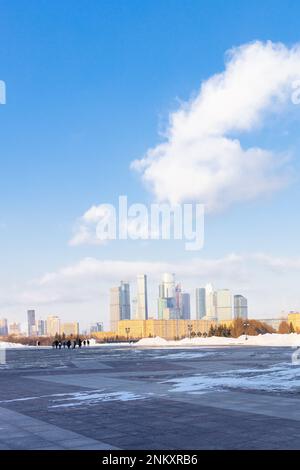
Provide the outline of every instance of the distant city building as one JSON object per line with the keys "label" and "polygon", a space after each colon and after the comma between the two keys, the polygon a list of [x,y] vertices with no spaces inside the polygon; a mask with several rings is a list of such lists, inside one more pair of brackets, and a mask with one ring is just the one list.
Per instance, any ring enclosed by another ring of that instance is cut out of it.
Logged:
{"label": "distant city building", "polygon": [[175,295],[174,297],[175,301],[175,305],[173,311],[171,314],[170,319],[178,319],[182,318],[182,306],[183,308],[182,301],[182,293],[181,284],[177,284],[175,287]]}
{"label": "distant city building", "polygon": [[189,319],[190,319],[191,314],[190,309],[190,294],[188,293],[182,293],[181,296],[182,301],[181,302],[181,313],[180,318],[184,320]]}
{"label": "distant city building", "polygon": [[207,284],[205,288],[205,296],[206,314],[205,318],[206,320],[215,321],[217,318],[216,304],[215,293],[214,289],[212,285],[213,284]]}
{"label": "distant city building", "polygon": [[102,332],[104,330],[103,325],[103,323],[102,322],[98,322],[93,324],[90,326],[90,331],[91,335],[93,333]]}
{"label": "distant city building", "polygon": [[36,325],[35,314],[35,310],[28,310],[27,313],[27,326],[28,336],[35,336],[36,334]]}
{"label": "distant city building", "polygon": [[202,287],[203,288],[196,288],[196,319],[199,320],[203,319],[206,315],[206,289]]}
{"label": "distant city building", "polygon": [[121,281],[121,285],[119,287],[115,287],[110,289],[110,327],[111,331],[116,331],[117,326],[117,322],[121,320],[129,320],[131,316],[130,295],[130,287],[129,283]]}
{"label": "distant city building", "polygon": [[232,296],[230,290],[226,289],[219,289],[221,290],[217,290],[214,294],[215,298],[215,302],[217,321],[220,322],[225,321],[232,320]]}
{"label": "distant city building", "polygon": [[168,273],[164,273],[162,277],[162,282],[159,286],[158,311],[158,319],[168,319],[176,317],[177,313],[176,312],[175,285],[175,275]]}
{"label": "distant city building", "polygon": [[137,298],[136,313],[135,317],[140,320],[144,320],[148,319],[148,304],[147,283],[147,276],[144,274],[139,274],[137,277]]}
{"label": "distant city building", "polygon": [[114,287],[110,289],[110,331],[116,331],[117,329],[118,322],[120,319],[121,314],[120,297],[120,287]]}
{"label": "distant city building", "polygon": [[63,334],[66,336],[78,336],[79,334],[79,323],[77,322],[64,322],[66,323],[62,323],[60,329],[61,334]]}
{"label": "distant city building", "polygon": [[8,322],[6,318],[2,318],[1,320],[0,318],[0,336],[7,336],[8,334]]}
{"label": "distant city building", "polygon": [[15,336],[20,336],[21,334],[21,327],[20,323],[13,323],[9,325],[9,334]]}
{"label": "distant city building", "polygon": [[130,338],[137,338],[135,339],[153,337],[158,336],[167,339],[171,339],[188,337],[190,334],[190,328],[193,333],[198,336],[199,335],[207,334],[212,326],[216,326],[218,323],[205,320],[184,320],[182,319],[168,320],[147,319],[149,320],[136,320],[122,321],[118,322],[118,326],[114,333],[120,336],[125,338],[127,334],[126,330],[130,329]]}
{"label": "distant city building", "polygon": [[244,296],[240,295],[234,295],[234,319],[240,319],[247,320],[248,316],[248,304],[247,300]]}
{"label": "distant city building", "polygon": [[52,337],[60,334],[60,320],[58,316],[48,316],[47,319],[47,335]]}
{"label": "distant city building", "polygon": [[[258,321],[266,324],[271,327],[275,330],[278,331],[279,327],[282,322],[287,322],[290,324],[291,322],[296,330],[294,322],[290,321],[290,323],[287,316],[279,318],[278,318],[257,318]],[[300,326],[300,321],[299,323]],[[300,320],[300,318],[298,319]]]}
{"label": "distant city building", "polygon": [[131,302],[132,302],[131,309],[131,318],[134,319],[138,319],[137,316],[137,299],[138,298],[134,297]]}
{"label": "distant city building", "polygon": [[129,283],[121,281],[120,290],[120,320],[129,320],[131,316],[130,295],[130,287]]}
{"label": "distant city building", "polygon": [[36,323],[37,335],[40,336],[46,336],[47,334],[47,324],[45,320],[39,319]]}
{"label": "distant city building", "polygon": [[292,311],[288,315],[288,323],[291,324],[296,332],[300,332],[300,313]]}

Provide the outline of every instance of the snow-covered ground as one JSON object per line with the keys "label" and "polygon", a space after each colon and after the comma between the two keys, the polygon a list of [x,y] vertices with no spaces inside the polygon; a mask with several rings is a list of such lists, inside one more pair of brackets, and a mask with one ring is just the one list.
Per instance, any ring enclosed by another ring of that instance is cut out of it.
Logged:
{"label": "snow-covered ground", "polygon": [[[185,338],[177,341],[167,340],[161,337],[149,338],[144,338],[135,343],[98,343],[93,339],[90,340],[90,347],[114,347],[118,346],[127,347],[143,346],[150,347],[172,347],[182,348],[196,346],[243,346],[241,345],[250,346],[286,347],[300,347],[300,334],[295,333],[287,334],[278,334],[274,333],[255,336],[247,336],[243,335],[238,338],[212,337],[203,338],[203,337]],[[0,341],[0,348],[36,348],[36,346],[29,346],[16,343],[12,343]],[[51,346],[39,346],[39,348],[51,348]]]}
{"label": "snow-covered ground", "polygon": [[173,385],[169,392],[185,392],[193,394],[199,394],[206,393],[210,391],[221,391],[242,389],[256,391],[254,390],[280,392],[284,391],[291,392],[298,392],[300,387],[300,369],[299,365],[294,366],[291,362],[278,364],[270,367],[255,369],[249,369],[245,368],[207,374],[195,375],[179,378],[171,379],[165,382]]}
{"label": "snow-covered ground", "polygon": [[244,335],[237,338],[211,337],[203,338],[204,337],[187,338],[177,341],[168,341],[159,337],[142,339],[135,344],[136,346],[163,347],[175,347],[202,346],[242,346],[240,345],[251,346],[288,347],[293,347],[300,346],[300,334],[293,333],[289,334],[267,334],[255,336],[249,336],[247,337]]}
{"label": "snow-covered ground", "polygon": [[30,346],[23,345],[23,344],[7,342],[0,341],[0,348],[6,349],[7,348],[27,348]]}

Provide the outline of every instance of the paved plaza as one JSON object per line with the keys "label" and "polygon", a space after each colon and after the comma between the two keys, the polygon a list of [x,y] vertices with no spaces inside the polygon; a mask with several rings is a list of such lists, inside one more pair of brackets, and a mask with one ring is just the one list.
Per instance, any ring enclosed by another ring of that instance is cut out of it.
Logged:
{"label": "paved plaza", "polygon": [[243,347],[169,349],[109,346],[80,349],[79,350],[23,349],[7,351],[7,364],[0,366],[0,449],[97,449],[102,450],[125,449],[300,449],[300,366],[291,365],[292,349]]}

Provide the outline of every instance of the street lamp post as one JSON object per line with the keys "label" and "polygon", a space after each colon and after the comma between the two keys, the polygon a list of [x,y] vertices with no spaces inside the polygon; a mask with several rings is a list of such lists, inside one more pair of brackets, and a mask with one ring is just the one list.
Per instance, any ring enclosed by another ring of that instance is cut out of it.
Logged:
{"label": "street lamp post", "polygon": [[246,334],[245,340],[248,340],[248,328],[250,325],[250,323],[249,322],[245,322],[243,326],[244,326],[245,330],[245,336]]}
{"label": "street lamp post", "polygon": [[125,331],[127,336],[127,343],[129,341],[129,337],[130,329],[128,326],[126,329],[125,327]]}

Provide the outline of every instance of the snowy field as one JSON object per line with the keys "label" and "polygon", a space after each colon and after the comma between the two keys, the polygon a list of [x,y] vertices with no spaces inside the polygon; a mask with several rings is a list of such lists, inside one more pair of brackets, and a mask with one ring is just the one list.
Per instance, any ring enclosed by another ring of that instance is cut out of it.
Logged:
{"label": "snowy field", "polygon": [[[186,338],[176,341],[166,340],[160,337],[142,339],[135,343],[97,343],[94,339],[90,340],[90,347],[114,347],[118,346],[127,347],[148,347],[181,348],[197,346],[213,347],[218,346],[254,346],[277,347],[300,347],[300,334],[295,333],[287,334],[276,334],[274,333],[255,336],[247,336],[243,335],[238,338],[212,337],[203,338],[203,337]],[[28,346],[16,343],[12,343],[0,341],[0,348],[37,348],[37,346]],[[44,348],[48,349],[52,346],[39,346],[39,348]]]}

